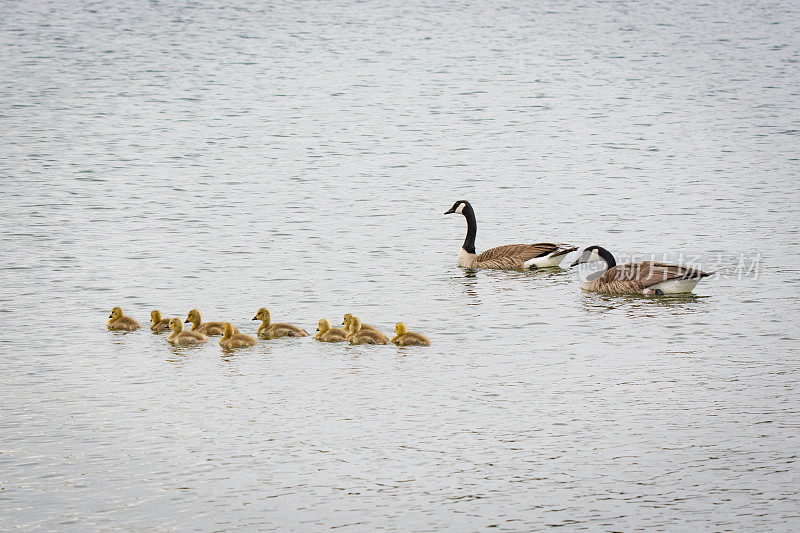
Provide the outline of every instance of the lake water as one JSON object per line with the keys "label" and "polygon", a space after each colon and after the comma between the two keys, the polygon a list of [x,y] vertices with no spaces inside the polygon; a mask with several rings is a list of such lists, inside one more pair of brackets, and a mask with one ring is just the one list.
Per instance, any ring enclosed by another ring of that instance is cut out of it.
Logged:
{"label": "lake water", "polygon": [[[565,525],[568,530],[799,530],[800,320],[799,8],[796,2],[358,2],[31,2],[0,5],[0,147],[2,282],[0,286],[0,523],[8,529],[209,531],[276,530],[530,531]],[[463,217],[441,215],[458,199],[470,199],[478,216],[477,249],[515,242],[553,241],[605,246],[621,259],[648,256],[694,262],[724,274],[701,282],[692,298],[614,297],[583,293],[575,269],[536,272],[466,271],[455,264],[466,229]],[[199,349],[175,349],[146,328],[128,335],[106,331],[107,315],[116,304],[145,325],[152,309],[181,318],[194,306],[209,320],[227,320],[254,334],[258,307],[312,331],[321,317],[338,323],[347,311],[390,333],[398,320],[432,338],[431,348],[355,347],[284,338],[230,354],[213,342]]]}

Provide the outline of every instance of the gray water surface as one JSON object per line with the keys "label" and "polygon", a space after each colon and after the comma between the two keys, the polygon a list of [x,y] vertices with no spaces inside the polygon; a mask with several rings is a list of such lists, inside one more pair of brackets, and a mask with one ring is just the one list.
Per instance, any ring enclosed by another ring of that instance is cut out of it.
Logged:
{"label": "gray water surface", "polygon": [[[279,530],[528,531],[566,525],[568,530],[796,530],[800,527],[798,487],[800,226],[798,164],[800,10],[795,2],[344,2],[32,2],[0,5],[0,178],[0,348],[0,524],[12,530]],[[672,298],[614,297],[583,293],[574,269],[533,272],[466,271],[455,264],[465,230],[463,217],[442,215],[458,198],[471,200],[478,216],[478,250],[506,243],[548,241],[603,245],[621,258],[689,259],[723,274],[701,282],[693,296]],[[257,308],[312,331],[321,317],[336,323],[349,311],[389,333],[400,319],[432,339],[431,348],[356,347],[285,338],[227,354],[214,341],[198,349],[174,349],[147,328],[128,334],[106,331],[107,315],[116,304],[144,324],[152,309],[183,318],[191,307],[254,334]]]}

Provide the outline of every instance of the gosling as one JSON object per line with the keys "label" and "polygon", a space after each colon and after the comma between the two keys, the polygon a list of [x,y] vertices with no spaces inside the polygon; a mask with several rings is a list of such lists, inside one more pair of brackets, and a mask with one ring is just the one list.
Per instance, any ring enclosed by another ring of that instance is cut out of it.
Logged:
{"label": "gosling", "polygon": [[193,331],[184,331],[181,319],[176,317],[169,320],[169,328],[172,332],[166,340],[170,343],[181,346],[198,345],[207,342],[207,337],[200,333]]}
{"label": "gosling", "polygon": [[415,345],[422,346],[430,346],[430,341],[426,336],[415,332],[409,332],[404,322],[397,322],[395,330],[396,335],[390,341],[398,346],[411,346]]}
{"label": "gosling", "polygon": [[170,329],[170,319],[164,319],[161,314],[159,310],[153,310],[151,313],[151,320],[152,324],[150,328],[153,332],[161,333]]}
{"label": "gosling", "polygon": [[248,335],[236,332],[234,326],[230,323],[224,323],[223,330],[223,337],[219,342],[220,346],[225,349],[233,349],[253,346],[257,344],[257,340],[253,337]]}
{"label": "gosling", "polygon": [[[198,309],[192,309],[188,314],[185,323],[193,323],[191,330],[209,336],[223,335],[224,327],[225,322],[210,322],[202,323],[202,317]],[[234,333],[238,334],[240,333],[238,329],[234,328]]]}
{"label": "gosling", "polygon": [[318,323],[317,334],[315,335],[315,339],[322,342],[341,342],[347,340],[347,332],[338,328],[333,328],[327,319],[321,319]]}
{"label": "gosling", "polygon": [[[348,313],[344,315],[343,326],[348,335],[348,341],[354,335],[353,324],[354,315]],[[361,331],[372,331],[380,333],[378,329],[370,324],[361,323]]]}
{"label": "gosling", "polygon": [[270,323],[271,317],[270,311],[266,308],[261,307],[258,311],[256,315],[252,320],[261,320],[262,322],[257,331],[257,336],[266,339],[274,339],[282,337],[305,337],[309,335],[305,330],[291,324],[283,323]]}
{"label": "gosling", "polygon": [[362,325],[357,317],[353,317],[351,320],[351,330],[350,343],[355,345],[362,344],[377,344],[382,345],[389,344],[389,339],[379,331],[362,330]]}
{"label": "gosling", "polygon": [[124,316],[122,309],[119,307],[114,307],[111,312],[107,326],[109,330],[118,331],[135,331],[141,327],[137,321],[130,317]]}

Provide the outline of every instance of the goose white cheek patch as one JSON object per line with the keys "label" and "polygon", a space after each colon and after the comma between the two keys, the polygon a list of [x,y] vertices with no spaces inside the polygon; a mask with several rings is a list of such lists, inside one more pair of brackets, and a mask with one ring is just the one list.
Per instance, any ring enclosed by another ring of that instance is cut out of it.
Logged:
{"label": "goose white cheek patch", "polygon": [[464,204],[459,204],[459,205],[455,211],[455,213],[459,214],[463,214]]}

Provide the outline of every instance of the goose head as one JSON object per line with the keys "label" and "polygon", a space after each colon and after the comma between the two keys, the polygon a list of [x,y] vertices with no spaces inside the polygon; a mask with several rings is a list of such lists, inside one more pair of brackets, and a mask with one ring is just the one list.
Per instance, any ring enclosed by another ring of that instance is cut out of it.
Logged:
{"label": "goose head", "polygon": [[451,208],[443,214],[464,214],[464,210],[472,210],[471,206],[469,202],[465,200],[460,200],[455,202]]}
{"label": "goose head", "polygon": [[271,316],[270,311],[266,308],[263,307],[258,310],[256,314],[252,320],[260,320],[269,323]]}
{"label": "goose head", "polygon": [[201,321],[201,315],[198,309],[193,309],[189,311],[187,318],[184,323],[188,323],[199,324]]}
{"label": "goose head", "polygon": [[170,330],[176,333],[180,333],[183,329],[183,326],[180,318],[175,317],[175,318],[170,319],[169,326]]}
{"label": "goose head", "polygon": [[162,320],[162,316],[159,310],[155,310],[151,311],[151,323],[156,324]]}
{"label": "goose head", "polygon": [[616,262],[612,254],[605,248],[595,245],[584,248],[580,256],[569,266],[574,267],[580,264],[599,262],[605,262],[608,268],[615,266]]}
{"label": "goose head", "polygon": [[123,316],[123,312],[121,308],[119,307],[114,307],[111,312],[109,316],[110,319],[115,320],[119,319]]}

